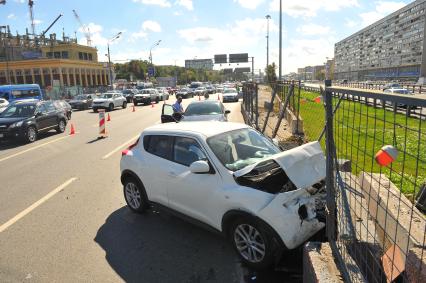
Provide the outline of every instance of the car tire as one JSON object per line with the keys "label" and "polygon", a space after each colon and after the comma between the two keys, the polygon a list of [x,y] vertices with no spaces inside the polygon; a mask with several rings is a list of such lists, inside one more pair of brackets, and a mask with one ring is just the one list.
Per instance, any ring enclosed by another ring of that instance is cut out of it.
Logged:
{"label": "car tire", "polygon": [[254,269],[261,270],[270,267],[273,263],[275,258],[274,253],[273,241],[267,228],[261,223],[253,218],[247,217],[242,217],[235,220],[230,227],[228,236],[237,254],[246,265]]}
{"label": "car tire", "polygon": [[144,186],[133,177],[129,177],[124,180],[123,187],[123,192],[125,200],[129,208],[133,211],[137,213],[142,213],[146,211],[150,207],[149,203]]}
{"label": "car tire", "polygon": [[98,109],[97,108],[93,108],[93,112],[96,113],[98,112]]}
{"label": "car tire", "polygon": [[110,112],[114,110],[114,104],[110,103],[112,104],[109,104],[109,106],[107,110]]}
{"label": "car tire", "polygon": [[37,131],[35,127],[33,126],[29,126],[26,131],[25,134],[25,141],[29,143],[35,142],[37,139]]}
{"label": "car tire", "polygon": [[56,129],[56,130],[58,133],[62,133],[64,132],[66,127],[66,123],[64,119],[60,119],[58,123],[58,125]]}
{"label": "car tire", "polygon": [[159,102],[159,97],[156,97],[155,102],[157,105]]}
{"label": "car tire", "polygon": [[133,102],[134,106],[137,106],[138,104],[139,103],[135,101]]}
{"label": "car tire", "polygon": [[124,110],[127,106],[127,102],[125,101],[124,101],[122,107]]}

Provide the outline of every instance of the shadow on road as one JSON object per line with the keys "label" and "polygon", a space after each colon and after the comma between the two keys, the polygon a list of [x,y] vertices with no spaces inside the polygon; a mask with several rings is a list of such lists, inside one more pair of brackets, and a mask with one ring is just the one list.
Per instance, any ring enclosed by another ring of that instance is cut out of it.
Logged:
{"label": "shadow on road", "polygon": [[[14,148],[28,144],[29,143],[27,143],[20,139],[13,139],[9,138],[11,139],[0,140],[0,151]],[[62,135],[60,134],[59,134],[55,131],[48,131],[50,132],[43,133],[39,133],[37,137],[37,140],[34,144],[35,145],[36,145],[38,140],[39,141],[41,141],[46,138],[57,135]]]}
{"label": "shadow on road", "polygon": [[125,282],[259,282],[301,282],[301,276],[287,270],[281,270],[257,272],[248,269],[242,266],[237,256],[228,242],[221,236],[193,225],[166,213],[152,211],[139,215],[131,212],[126,206],[112,213],[98,231],[94,240],[104,249],[108,263]]}

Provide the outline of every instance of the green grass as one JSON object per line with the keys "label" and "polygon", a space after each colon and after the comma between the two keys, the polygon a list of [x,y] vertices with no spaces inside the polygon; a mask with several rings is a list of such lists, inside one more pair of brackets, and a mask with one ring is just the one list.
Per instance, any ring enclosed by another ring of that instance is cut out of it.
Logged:
{"label": "green grass", "polygon": [[[393,112],[358,103],[359,102],[342,101],[333,121],[334,137],[337,149],[338,158],[351,160],[353,173],[358,175],[360,171],[373,172],[381,172],[388,176],[391,180],[406,196],[411,198],[414,192],[418,191],[422,183],[426,181],[426,121],[414,118],[408,118],[402,114],[393,115]],[[314,102],[314,100],[320,94],[301,91],[300,115],[303,119],[305,137],[308,141],[317,140],[324,126],[325,117],[323,104]],[[392,163],[391,167],[379,167],[374,160],[375,153],[384,145],[394,145],[398,150],[399,154],[397,159]],[[337,104],[337,99],[333,99],[333,104]],[[321,143],[324,147],[324,138]]]}

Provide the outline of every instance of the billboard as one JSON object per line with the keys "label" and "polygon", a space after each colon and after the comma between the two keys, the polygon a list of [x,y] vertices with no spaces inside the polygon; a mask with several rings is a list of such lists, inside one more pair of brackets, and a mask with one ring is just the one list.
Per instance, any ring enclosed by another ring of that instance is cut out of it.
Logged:
{"label": "billboard", "polygon": [[217,54],[219,55],[214,55],[214,60],[215,64],[227,63],[227,54]]}
{"label": "billboard", "polygon": [[241,53],[237,54],[229,54],[229,63],[243,63],[248,62],[248,53]]}
{"label": "billboard", "polygon": [[251,68],[249,67],[238,67],[240,68],[235,68],[235,73],[247,73],[251,72]]}

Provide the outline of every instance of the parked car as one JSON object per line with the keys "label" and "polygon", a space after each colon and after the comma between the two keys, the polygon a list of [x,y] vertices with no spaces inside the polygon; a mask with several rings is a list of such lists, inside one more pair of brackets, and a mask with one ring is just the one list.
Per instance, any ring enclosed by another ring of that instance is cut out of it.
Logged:
{"label": "parked car", "polygon": [[72,108],[70,104],[64,100],[56,100],[54,101],[53,102],[54,106],[60,110],[64,113],[68,120],[71,120],[72,112]]}
{"label": "parked car", "polygon": [[179,89],[176,93],[176,97],[180,97],[179,96],[183,98],[184,99],[188,98],[192,98],[194,95],[194,93],[192,89],[188,88],[183,88]]}
{"label": "parked car", "polygon": [[174,113],[172,105],[166,104],[163,105],[161,119],[162,123],[181,121],[189,122],[196,121],[219,121],[223,122],[228,121],[228,115],[230,112],[230,110],[226,110],[224,106],[220,101],[214,100],[204,100],[202,101],[192,101],[187,107],[182,115]]}
{"label": "parked car", "polygon": [[122,107],[123,109],[127,107],[127,102],[125,97],[120,93],[110,92],[109,92],[102,94],[100,97],[93,100],[92,107],[93,111],[96,112],[100,109],[106,109],[106,111],[112,111],[117,107]]}
{"label": "parked car", "polygon": [[149,89],[143,89],[138,91],[138,93],[134,95],[133,100],[134,105],[136,106],[141,103],[146,105],[151,103],[152,102],[158,103],[160,99],[159,93],[158,93],[156,89],[151,88]]}
{"label": "parked car", "polygon": [[239,100],[239,95],[236,89],[230,88],[228,88],[224,90],[222,96],[223,102],[238,102]]}
{"label": "parked car", "polygon": [[95,95],[93,94],[82,94],[76,96],[67,103],[73,108],[71,109],[86,110],[92,107],[93,99]]}
{"label": "parked car", "polygon": [[0,98],[0,113],[6,109],[9,104],[9,103],[6,99]]}
{"label": "parked car", "polygon": [[208,86],[207,85],[206,90],[208,94],[212,94],[216,93],[216,89],[212,86]]}
{"label": "parked car", "polygon": [[[406,95],[410,96],[414,95],[412,92],[407,89],[403,88],[390,88],[384,90],[384,93],[391,94]],[[406,108],[407,106],[406,104],[398,103],[398,107]],[[417,109],[417,107],[413,105],[409,107],[411,108],[409,109]],[[386,103],[389,105],[392,103],[388,102]]]}
{"label": "parked car", "polygon": [[130,210],[141,214],[152,206],[173,212],[185,218],[212,228],[229,239],[242,261],[252,268],[261,269],[273,265],[284,252],[301,246],[311,237],[325,227],[325,208],[326,194],[323,180],[326,172],[325,159],[319,142],[314,142],[283,152],[266,137],[245,124],[212,122],[196,122],[192,123],[173,123],[156,125],[144,130],[135,144],[123,151],[120,166],[124,198]]}
{"label": "parked car", "polygon": [[168,100],[170,95],[169,94],[168,90],[166,90],[168,89],[163,87],[160,87],[156,88],[156,89],[159,95],[159,100],[161,101]]}
{"label": "parked car", "polygon": [[384,91],[388,89],[392,89],[394,88],[398,89],[402,89],[402,86],[400,84],[396,83],[390,83],[386,84],[383,88],[383,92]]}
{"label": "parked car", "polygon": [[135,89],[126,89],[122,91],[123,96],[126,98],[127,103],[129,103],[133,101],[133,99],[134,95],[138,93],[139,92]]}
{"label": "parked car", "polygon": [[203,95],[207,94],[207,89],[204,87],[197,87],[199,88],[195,89],[194,94],[197,96],[205,96]]}
{"label": "parked car", "polygon": [[67,118],[63,110],[59,109],[50,101],[26,100],[17,101],[9,105],[0,115],[0,140],[8,138],[16,139],[20,139],[27,142],[32,142],[36,141],[39,133],[46,132],[54,129],[60,133],[64,132],[67,124]]}

